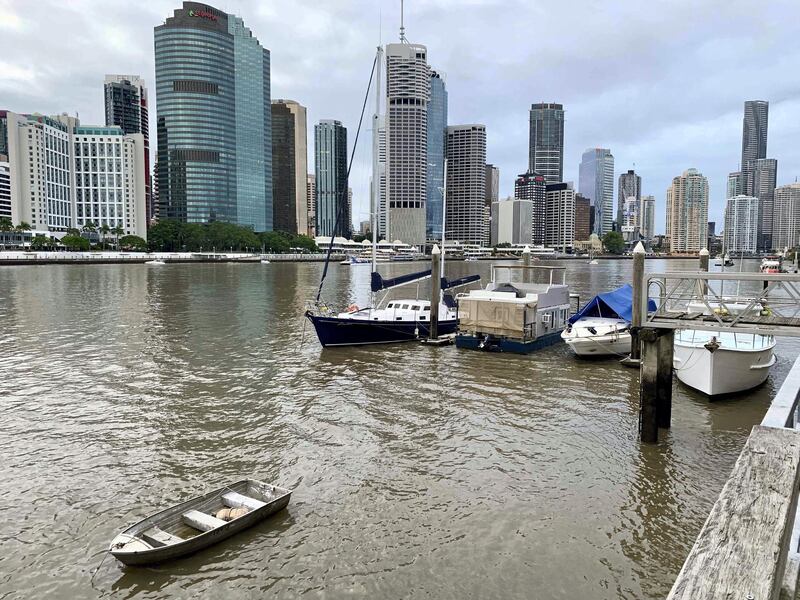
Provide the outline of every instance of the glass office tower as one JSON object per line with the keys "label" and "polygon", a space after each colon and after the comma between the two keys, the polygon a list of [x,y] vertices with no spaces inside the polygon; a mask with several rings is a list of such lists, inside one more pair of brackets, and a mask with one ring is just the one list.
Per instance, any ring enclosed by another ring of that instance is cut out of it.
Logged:
{"label": "glass office tower", "polygon": [[447,116],[448,98],[445,83],[438,72],[431,71],[431,80],[430,101],[428,102],[427,135],[428,172],[426,186],[426,236],[428,240],[436,240],[441,239],[442,231],[442,212],[443,200],[442,189],[444,181],[445,135],[447,124]]}
{"label": "glass office tower", "polygon": [[221,221],[252,227],[256,231],[268,231],[273,229],[271,112],[270,95],[270,52],[262,47],[241,19],[204,4],[186,1],[164,24],[155,28],[155,54],[158,148],[157,156],[160,217],[199,223]]}

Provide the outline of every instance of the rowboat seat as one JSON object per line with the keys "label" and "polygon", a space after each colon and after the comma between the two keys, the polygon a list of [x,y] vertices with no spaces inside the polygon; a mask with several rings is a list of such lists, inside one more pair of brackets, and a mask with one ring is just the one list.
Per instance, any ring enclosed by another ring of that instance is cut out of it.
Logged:
{"label": "rowboat seat", "polygon": [[227,524],[226,522],[213,516],[207,514],[196,510],[191,510],[181,516],[184,522],[191,527],[199,530],[205,532],[218,528]]}
{"label": "rowboat seat", "polygon": [[229,507],[234,508],[245,507],[251,510],[255,510],[266,505],[266,503],[251,497],[240,494],[236,492],[231,491],[222,495],[222,503]]}
{"label": "rowboat seat", "polygon": [[143,532],[139,537],[146,542],[155,548],[182,542],[184,539],[162,530],[155,526],[146,532]]}

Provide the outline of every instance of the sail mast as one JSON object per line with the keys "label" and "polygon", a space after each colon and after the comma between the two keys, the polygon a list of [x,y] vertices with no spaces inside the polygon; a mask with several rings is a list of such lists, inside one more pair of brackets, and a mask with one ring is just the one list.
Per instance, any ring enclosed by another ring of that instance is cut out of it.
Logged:
{"label": "sail mast", "polygon": [[383,60],[382,57],[383,50],[380,44],[377,48],[376,65],[377,73],[375,93],[375,112],[373,118],[373,134],[372,195],[372,269],[374,273],[377,269],[377,244],[378,212],[380,208],[380,185],[379,162],[379,133],[381,98],[381,69]]}

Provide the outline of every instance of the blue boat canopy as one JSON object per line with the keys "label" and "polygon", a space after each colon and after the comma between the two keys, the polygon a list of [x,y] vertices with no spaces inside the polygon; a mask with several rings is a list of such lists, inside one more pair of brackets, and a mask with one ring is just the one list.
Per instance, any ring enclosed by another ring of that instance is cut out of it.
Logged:
{"label": "blue boat canopy", "polygon": [[[573,323],[584,317],[620,318],[629,322],[632,320],[633,288],[629,283],[612,291],[597,295],[591,300],[579,311],[569,319],[569,323]],[[656,311],[656,304],[652,299],[648,299],[648,311]]]}

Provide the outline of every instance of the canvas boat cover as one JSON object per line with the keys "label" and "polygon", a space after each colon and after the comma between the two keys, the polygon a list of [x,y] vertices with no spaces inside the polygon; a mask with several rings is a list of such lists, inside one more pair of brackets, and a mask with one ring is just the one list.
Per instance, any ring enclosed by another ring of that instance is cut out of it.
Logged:
{"label": "canvas boat cover", "polygon": [[536,301],[524,302],[495,302],[488,299],[464,297],[459,300],[458,308],[459,326],[460,330],[475,333],[489,334],[508,337],[523,338],[526,331],[535,320],[536,312]]}
{"label": "canvas boat cover", "polygon": [[[579,311],[569,319],[569,323],[574,323],[584,317],[620,318],[630,322],[632,318],[633,294],[633,288],[629,283],[619,288],[596,296],[591,300]],[[656,310],[656,304],[652,299],[648,299],[648,312]]]}

